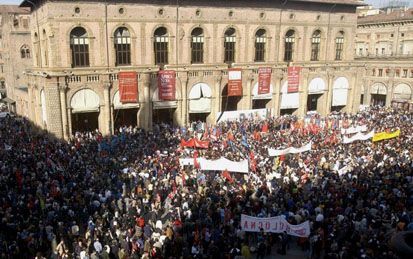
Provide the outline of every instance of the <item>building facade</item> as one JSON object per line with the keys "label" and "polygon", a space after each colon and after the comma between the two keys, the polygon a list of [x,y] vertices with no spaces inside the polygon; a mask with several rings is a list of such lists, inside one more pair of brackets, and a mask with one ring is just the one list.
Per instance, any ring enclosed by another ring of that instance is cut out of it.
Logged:
{"label": "building facade", "polygon": [[[150,130],[153,123],[166,122],[183,125],[195,120],[201,120],[211,123],[216,122],[221,112],[234,110],[267,109],[274,115],[289,113],[303,115],[310,111],[316,111],[324,115],[334,110],[353,112],[359,109],[361,88],[359,83],[366,72],[364,63],[360,65],[354,62],[354,39],[357,27],[356,1],[319,0],[315,1],[301,0],[279,1],[262,0],[258,1],[235,0],[231,1],[150,1],[146,0],[132,1],[23,1],[21,6],[32,8],[31,33],[33,45],[34,66],[27,74],[29,99],[31,100],[30,117],[35,123],[60,137],[67,137],[78,130],[89,130],[97,128],[105,134],[112,134],[120,125],[137,125]],[[121,71],[137,71],[138,91],[138,102],[127,104],[120,102],[118,76]],[[166,101],[158,99],[158,74],[160,70],[176,70],[176,88],[175,99]],[[228,96],[228,68],[242,69],[242,94],[238,96]],[[270,94],[258,94],[258,69],[266,66],[272,69]],[[301,67],[298,92],[290,93],[287,89],[287,71],[289,66]]]}
{"label": "building facade", "polygon": [[410,109],[413,99],[413,9],[403,8],[387,11],[376,15],[372,15],[363,17],[359,17],[358,22],[357,36],[355,44],[355,58],[359,64],[364,64],[367,69],[366,76],[362,82],[362,87],[361,103],[369,105],[392,105],[399,108]]}
{"label": "building facade", "polygon": [[3,102],[7,103],[11,110],[19,114],[27,116],[28,106],[26,79],[23,72],[27,69],[32,67],[30,28],[29,30],[30,20],[30,9],[26,8],[21,8],[14,5],[0,5],[0,91]]}

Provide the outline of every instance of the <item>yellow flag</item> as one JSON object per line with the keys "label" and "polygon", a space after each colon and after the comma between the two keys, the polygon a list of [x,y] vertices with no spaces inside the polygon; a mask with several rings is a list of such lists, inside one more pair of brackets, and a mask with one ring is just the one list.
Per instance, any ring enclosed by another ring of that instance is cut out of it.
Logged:
{"label": "yellow flag", "polygon": [[374,134],[372,141],[375,142],[379,141],[384,140],[395,138],[400,136],[400,130],[398,130],[396,131],[391,133],[383,132],[378,133]]}

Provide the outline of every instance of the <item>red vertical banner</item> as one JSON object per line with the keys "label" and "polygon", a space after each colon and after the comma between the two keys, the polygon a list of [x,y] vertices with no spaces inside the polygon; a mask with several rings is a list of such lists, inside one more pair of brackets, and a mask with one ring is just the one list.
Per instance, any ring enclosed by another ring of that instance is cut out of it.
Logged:
{"label": "red vertical banner", "polygon": [[271,75],[272,71],[270,67],[264,67],[258,69],[258,93],[259,95],[264,94],[269,94],[270,92],[271,79]]}
{"label": "red vertical banner", "polygon": [[176,72],[172,70],[162,70],[158,72],[158,96],[159,100],[162,100],[171,101],[175,100],[176,84]]}
{"label": "red vertical banner", "polygon": [[138,86],[137,73],[135,72],[119,72],[118,74],[119,90],[119,94],[120,102],[123,103],[137,103],[138,101]]}
{"label": "red vertical banner", "polygon": [[230,96],[242,96],[242,70],[240,69],[229,69],[228,72],[228,84],[227,88],[228,92],[227,95]]}
{"label": "red vertical banner", "polygon": [[293,67],[288,67],[288,88],[287,92],[290,93],[298,92],[299,90],[299,82],[301,67],[295,66],[291,66]]}

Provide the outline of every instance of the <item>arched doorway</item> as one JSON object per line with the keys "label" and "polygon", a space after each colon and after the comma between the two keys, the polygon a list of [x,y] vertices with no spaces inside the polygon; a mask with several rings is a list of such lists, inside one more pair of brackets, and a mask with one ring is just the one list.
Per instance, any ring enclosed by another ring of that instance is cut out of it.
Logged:
{"label": "arched doorway", "polygon": [[392,101],[392,106],[395,108],[406,110],[410,110],[410,106],[412,106],[411,100],[412,98],[412,91],[411,87],[407,84],[403,83],[397,85],[394,89],[394,91]]}
{"label": "arched doorway", "polygon": [[374,106],[385,106],[386,104],[387,89],[385,85],[382,83],[374,83],[376,84],[372,85],[370,93],[371,93],[371,105]]}
{"label": "arched doorway", "polygon": [[265,94],[258,94],[258,81],[254,86],[252,92],[252,109],[263,109],[270,108],[269,106],[270,102],[272,99],[273,90],[273,86],[271,83],[269,93]]}
{"label": "arched doorway", "polygon": [[206,120],[211,111],[211,104],[212,90],[207,84],[203,83],[198,83],[193,86],[189,94],[189,118],[190,122],[199,121],[206,122]]}
{"label": "arched doorway", "polygon": [[321,78],[315,78],[310,81],[310,82],[308,86],[307,107],[307,111],[315,111],[320,112],[320,110],[323,106],[323,99],[325,98],[322,98],[326,90],[326,86],[324,80]]}
{"label": "arched doorway", "polygon": [[293,114],[299,107],[299,92],[289,93],[288,92],[288,81],[285,81],[282,86],[281,89],[281,98],[280,111],[280,115]]}
{"label": "arched doorway", "polygon": [[238,104],[242,97],[240,96],[228,96],[228,84],[226,84],[223,89],[222,91],[221,106],[221,110],[222,112],[229,111],[236,111],[238,108]]}
{"label": "arched doorway", "polygon": [[122,103],[120,102],[119,91],[116,91],[113,98],[113,106],[114,110],[113,114],[114,128],[117,129],[124,126],[130,126],[134,127],[137,126],[137,115],[139,107],[139,103]]}
{"label": "arched doorway", "polygon": [[[178,106],[178,102],[177,100],[169,101],[163,101],[159,99],[159,92],[157,87],[153,94],[152,99],[153,107],[152,118],[152,122],[155,124],[159,124],[163,123],[165,124],[174,125],[176,122],[176,110]],[[178,96],[178,92],[176,91],[174,96]]]}
{"label": "arched doorway", "polygon": [[93,131],[99,128],[99,115],[100,99],[98,95],[94,91],[90,89],[83,89],[76,92],[71,99],[70,106],[71,104],[71,112],[72,132],[78,132]]}
{"label": "arched doorway", "polygon": [[343,77],[339,77],[334,81],[333,86],[333,94],[331,111],[341,111],[347,104],[348,93],[349,85],[347,78]]}

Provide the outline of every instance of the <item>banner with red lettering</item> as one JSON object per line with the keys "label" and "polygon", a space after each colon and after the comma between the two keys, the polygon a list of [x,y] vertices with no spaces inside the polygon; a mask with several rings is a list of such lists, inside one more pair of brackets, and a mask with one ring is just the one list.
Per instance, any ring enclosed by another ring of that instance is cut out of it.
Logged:
{"label": "banner with red lettering", "polygon": [[158,96],[159,100],[164,101],[171,101],[175,100],[176,84],[176,72],[172,70],[162,70],[158,72]]}
{"label": "banner with red lettering", "polygon": [[241,227],[243,231],[250,232],[260,232],[262,228],[264,232],[269,233],[283,233],[285,230],[287,234],[294,236],[301,237],[308,237],[310,234],[310,226],[309,221],[305,221],[305,222],[298,225],[292,225],[285,219],[281,216],[266,218],[262,218],[254,217],[242,214],[241,217]]}
{"label": "banner with red lettering", "polygon": [[258,93],[259,95],[263,94],[267,94],[270,93],[271,75],[272,71],[270,67],[265,67],[263,68],[259,68],[258,71]]}
{"label": "banner with red lettering", "polygon": [[119,90],[119,98],[121,103],[137,103],[138,101],[138,88],[137,73],[135,72],[119,72],[118,74]]}
{"label": "banner with red lettering", "polygon": [[288,67],[288,86],[287,93],[294,93],[299,91],[299,82],[301,67],[295,66],[291,66],[293,67]]}
{"label": "banner with red lettering", "polygon": [[228,93],[227,91],[227,96],[242,96],[242,70],[240,69],[229,69],[228,72],[228,83],[227,87]]}

